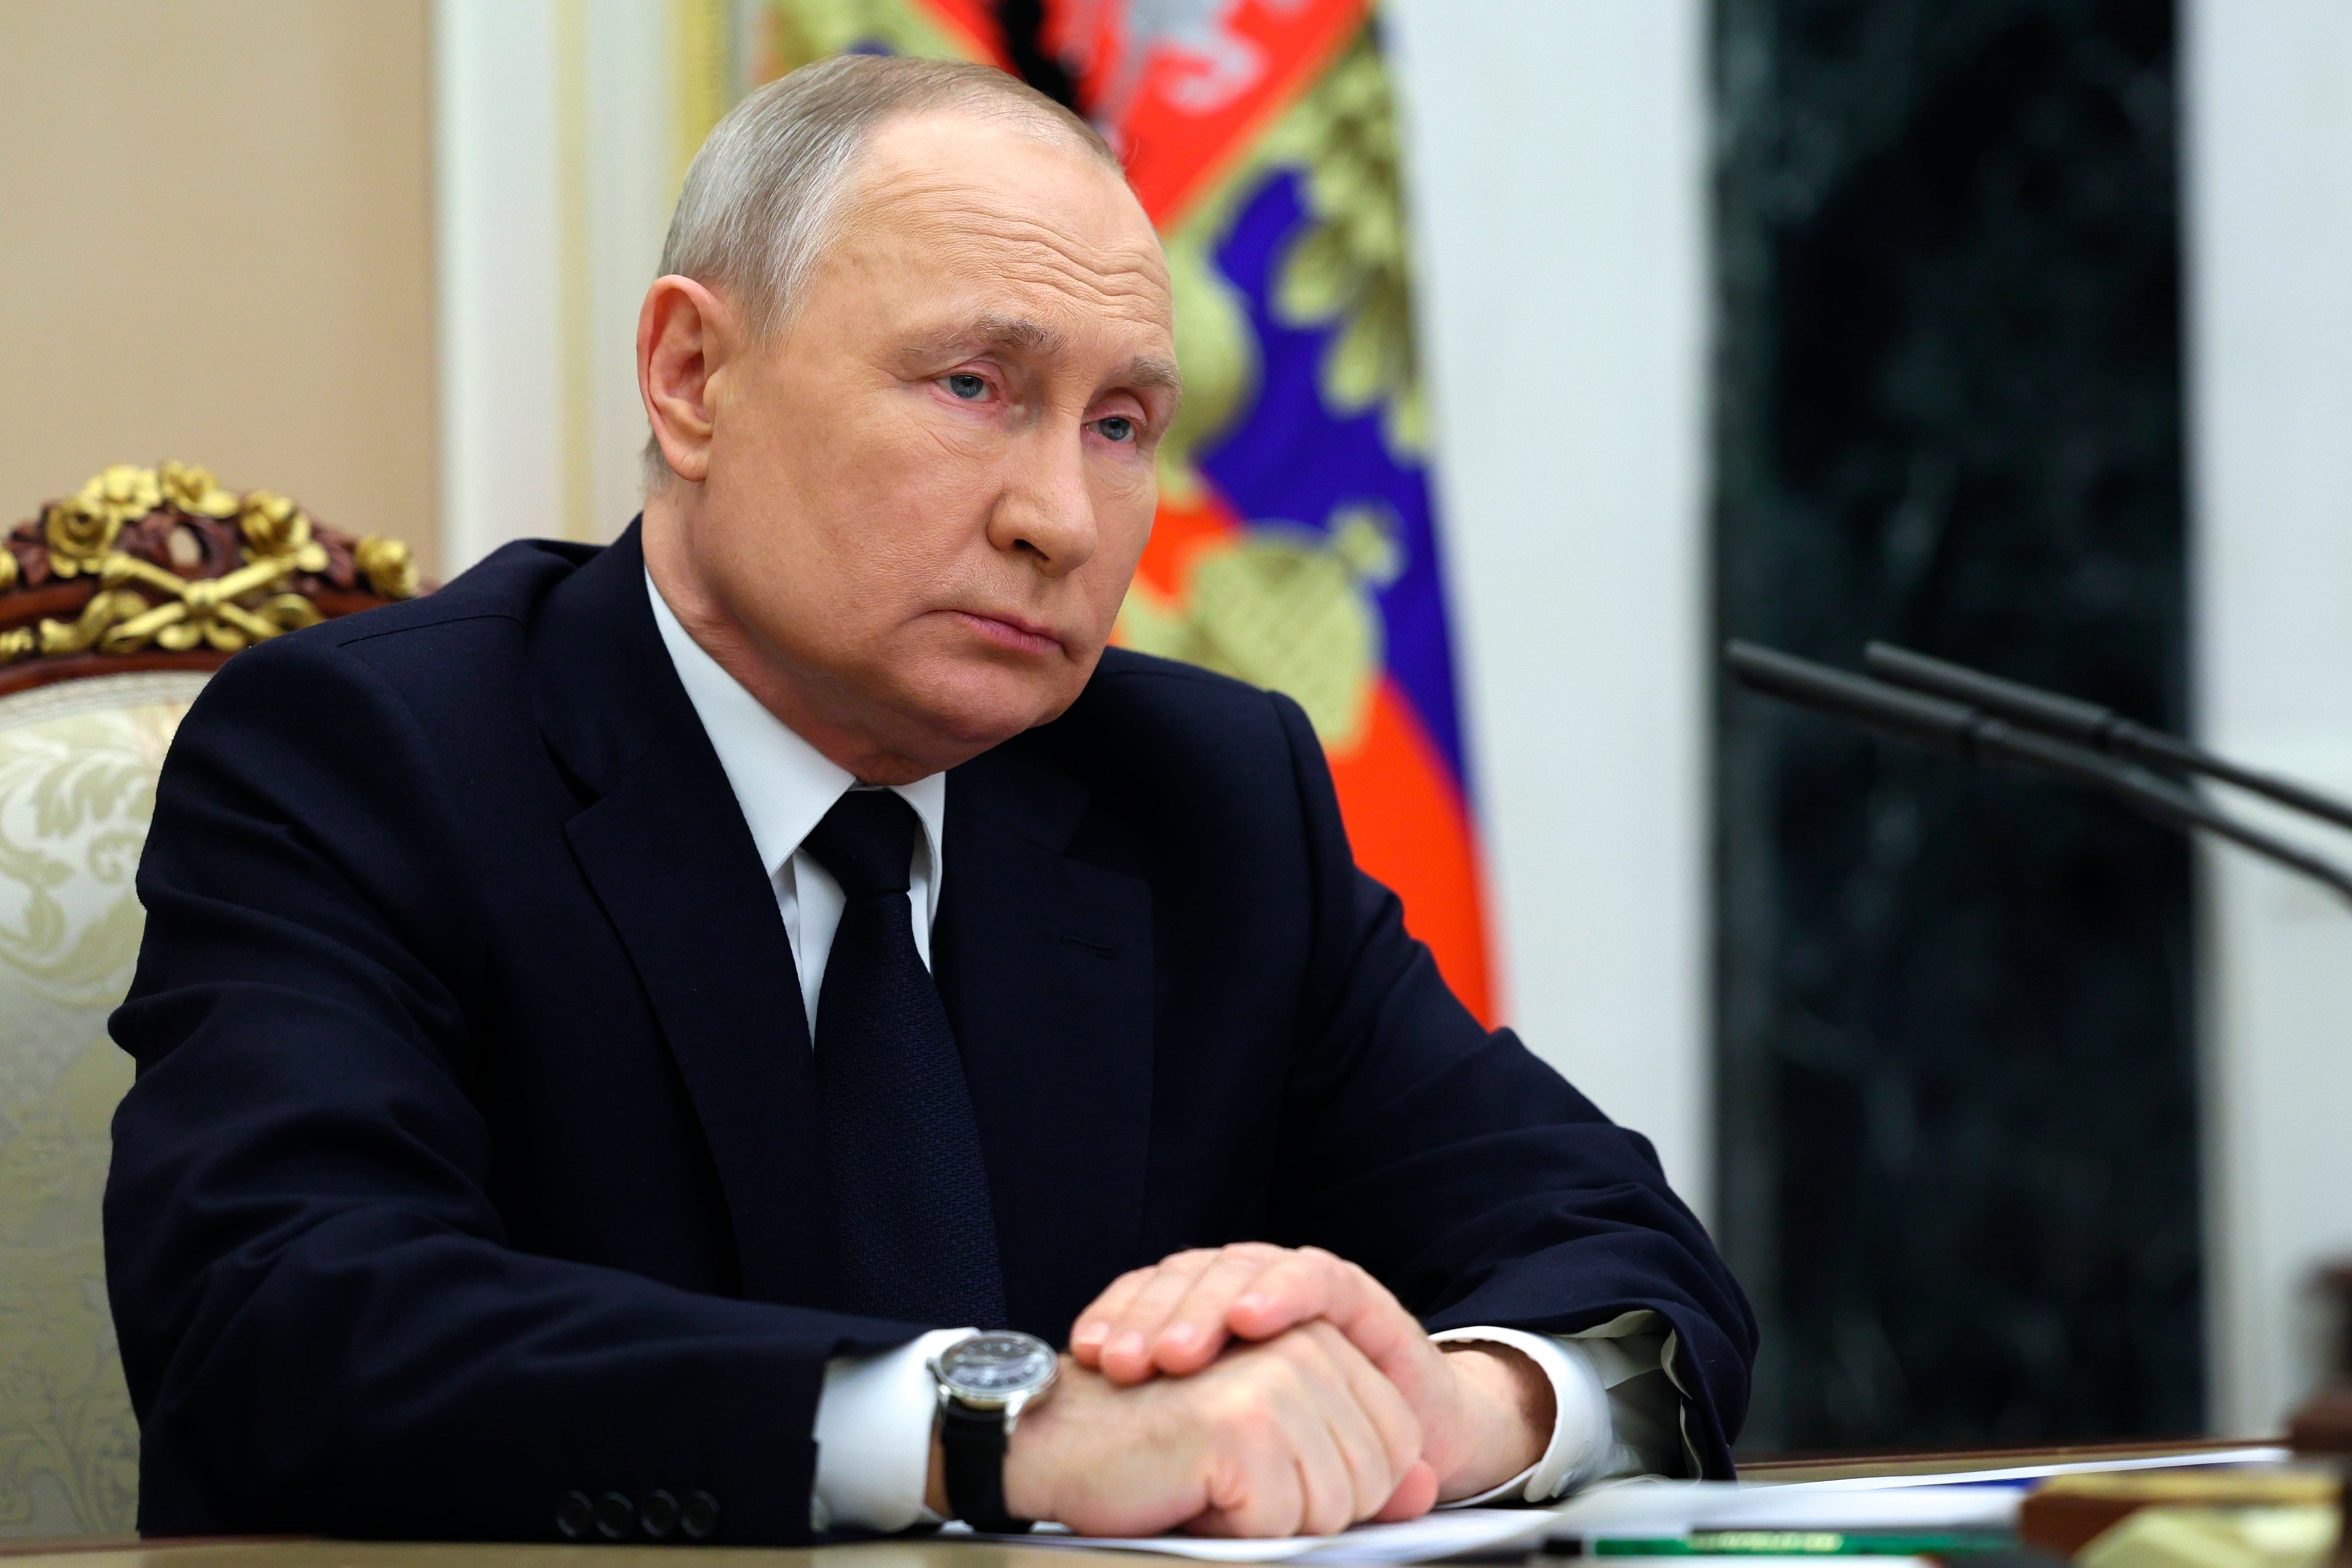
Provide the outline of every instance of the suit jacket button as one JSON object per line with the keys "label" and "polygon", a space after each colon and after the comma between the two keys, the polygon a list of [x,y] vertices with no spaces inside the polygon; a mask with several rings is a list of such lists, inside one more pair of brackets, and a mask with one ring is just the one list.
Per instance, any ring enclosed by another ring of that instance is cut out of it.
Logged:
{"label": "suit jacket button", "polygon": [[634,1533],[636,1522],[636,1510],[630,1497],[616,1491],[609,1491],[599,1500],[595,1508],[595,1529],[607,1540],[621,1541]]}
{"label": "suit jacket button", "polygon": [[694,1490],[685,1500],[680,1511],[680,1523],[685,1534],[692,1540],[704,1541],[712,1538],[718,1531],[720,1512],[719,1501],[709,1491]]}
{"label": "suit jacket button", "polygon": [[568,1540],[577,1541],[585,1538],[593,1528],[595,1511],[593,1503],[584,1492],[575,1490],[563,1495],[554,1519],[559,1534]]}
{"label": "suit jacket button", "polygon": [[680,1508],[675,1497],[666,1490],[657,1490],[651,1492],[638,1507],[638,1521],[646,1536],[654,1541],[665,1541],[675,1532],[680,1521]]}

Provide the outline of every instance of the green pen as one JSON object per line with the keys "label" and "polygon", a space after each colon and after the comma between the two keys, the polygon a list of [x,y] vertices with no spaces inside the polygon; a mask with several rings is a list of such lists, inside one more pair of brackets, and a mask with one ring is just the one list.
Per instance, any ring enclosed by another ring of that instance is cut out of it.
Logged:
{"label": "green pen", "polygon": [[1805,1531],[1727,1530],[1695,1531],[1681,1537],[1563,1537],[1546,1543],[1549,1555],[1650,1557],[1712,1555],[1852,1555],[1909,1556],[2013,1549],[2013,1536],[1990,1531],[1912,1534]]}

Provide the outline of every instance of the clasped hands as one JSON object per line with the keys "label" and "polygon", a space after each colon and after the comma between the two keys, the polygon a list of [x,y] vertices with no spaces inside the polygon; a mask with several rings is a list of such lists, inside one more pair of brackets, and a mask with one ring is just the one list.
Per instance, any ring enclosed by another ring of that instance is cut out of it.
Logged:
{"label": "clasped hands", "polygon": [[[1179,1528],[1202,1534],[1264,1536],[1333,1532],[1362,1521],[1399,1521],[1506,1482],[1539,1458],[1552,1433],[1554,1396],[1544,1373],[1520,1353],[1478,1343],[1440,1348],[1386,1289],[1363,1270],[1324,1250],[1249,1243],[1180,1253],[1118,1279],[1077,1318],[1053,1395],[1021,1419],[1005,1457],[1005,1506],[1017,1516],[1061,1522],[1081,1534],[1140,1535]],[[930,1506],[944,1512],[944,1494],[934,1458]]]}

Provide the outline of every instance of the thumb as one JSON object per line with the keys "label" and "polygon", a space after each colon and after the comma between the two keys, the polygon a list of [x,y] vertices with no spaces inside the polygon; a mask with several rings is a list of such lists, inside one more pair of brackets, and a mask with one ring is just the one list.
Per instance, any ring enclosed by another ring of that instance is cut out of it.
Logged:
{"label": "thumb", "polygon": [[1234,1304],[1227,1317],[1228,1329],[1242,1338],[1261,1341],[1318,1318],[1332,1324],[1416,1406],[1435,1366],[1437,1354],[1417,1320],[1377,1281],[1361,1268],[1318,1249],[1302,1249],[1266,1270]]}
{"label": "thumb", "polygon": [[[1434,1485],[1452,1474],[1469,1441],[1459,1383],[1444,1352],[1432,1341],[1418,1320],[1369,1272],[1328,1252],[1306,1248],[1264,1272],[1228,1312],[1227,1325],[1237,1336],[1254,1341],[1320,1318],[1344,1337],[1393,1386],[1423,1427],[1423,1447]],[[1416,1500],[1410,1474],[1389,1506],[1395,1507]],[[1433,1500],[1399,1517],[1415,1517]]]}

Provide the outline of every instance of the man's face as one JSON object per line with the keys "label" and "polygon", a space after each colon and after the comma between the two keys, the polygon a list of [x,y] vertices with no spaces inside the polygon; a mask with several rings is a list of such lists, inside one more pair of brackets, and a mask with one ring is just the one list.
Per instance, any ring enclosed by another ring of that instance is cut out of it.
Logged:
{"label": "man's face", "polygon": [[1154,451],[1177,403],[1168,273],[1150,223],[1118,174],[1079,152],[977,116],[934,113],[886,125],[866,150],[837,231],[778,340],[727,359],[711,375],[709,465],[690,547],[708,591],[821,725],[845,726],[895,757],[941,767],[1057,716],[1076,697],[1097,662],[1146,540],[1155,506]]}

